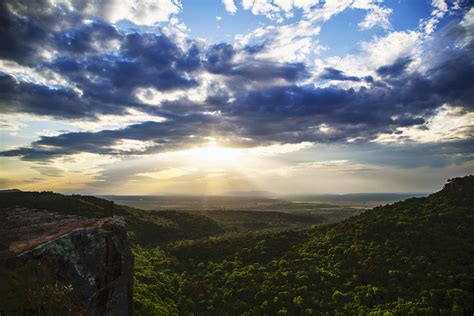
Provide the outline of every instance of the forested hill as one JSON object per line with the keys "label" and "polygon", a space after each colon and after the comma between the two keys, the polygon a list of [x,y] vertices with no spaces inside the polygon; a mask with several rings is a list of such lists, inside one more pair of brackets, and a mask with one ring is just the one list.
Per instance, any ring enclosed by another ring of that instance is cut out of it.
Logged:
{"label": "forested hill", "polygon": [[474,176],[452,179],[443,190],[426,198],[415,198],[367,211],[360,215],[334,225],[318,227],[302,232],[291,231],[262,235],[198,241],[178,244],[169,252],[170,258],[177,258],[180,265],[178,270],[184,274],[175,274],[179,284],[177,295],[172,298],[176,303],[174,311],[182,314],[193,313],[200,315],[318,315],[322,314],[397,315],[471,315],[474,311],[474,211]]}
{"label": "forested hill", "polygon": [[[369,210],[336,224],[315,226],[301,225],[296,229],[281,229],[281,224],[298,225],[300,218],[282,217],[270,212],[267,217],[278,223],[279,229],[227,233],[226,228],[211,218],[199,215],[177,212],[150,212],[118,205],[115,210],[126,220],[133,243],[135,260],[134,285],[134,309],[137,315],[406,315],[472,315],[474,311],[474,197],[474,176],[451,179],[441,191],[424,198],[414,198]],[[89,216],[102,216],[106,200],[81,196],[65,196],[48,192],[39,193],[10,192],[0,194],[0,207],[22,206]],[[233,222],[238,220],[236,213],[231,213]]]}
{"label": "forested hill", "polygon": [[[171,241],[182,239],[190,239],[206,237],[224,233],[223,229],[213,220],[207,217],[188,213],[169,211],[155,212],[151,212],[131,207],[115,204],[115,214],[124,217],[127,224],[128,233],[132,243],[147,246],[153,246]],[[42,209],[63,215],[77,215],[90,218],[100,218],[106,216],[105,210],[110,201],[92,196],[74,195],[63,195],[58,193],[48,192],[24,192],[17,190],[9,190],[0,194],[0,209],[4,208],[19,207]]]}

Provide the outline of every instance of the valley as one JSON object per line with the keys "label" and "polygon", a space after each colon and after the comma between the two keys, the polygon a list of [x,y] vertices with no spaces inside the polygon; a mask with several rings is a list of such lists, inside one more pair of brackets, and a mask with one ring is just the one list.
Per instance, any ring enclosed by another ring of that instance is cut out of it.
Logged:
{"label": "valley", "polygon": [[[116,204],[115,214],[125,220],[135,262],[133,304],[134,314],[141,315],[309,315],[344,314],[399,315],[413,314],[440,315],[462,315],[474,312],[474,268],[473,264],[474,242],[471,232],[474,227],[474,176],[452,179],[443,190],[427,197],[413,198],[365,210],[352,207],[341,222],[329,214],[341,212],[341,206],[334,204],[311,204],[313,209],[281,212],[274,209],[284,209],[283,201],[263,199],[240,201],[234,198],[233,203],[248,206],[239,210],[213,209],[152,211]],[[67,196],[50,192],[14,192],[1,193],[0,206],[4,211],[9,207],[32,207],[66,215],[101,218],[107,201],[98,197],[75,195]],[[306,201],[299,207],[308,207]]]}

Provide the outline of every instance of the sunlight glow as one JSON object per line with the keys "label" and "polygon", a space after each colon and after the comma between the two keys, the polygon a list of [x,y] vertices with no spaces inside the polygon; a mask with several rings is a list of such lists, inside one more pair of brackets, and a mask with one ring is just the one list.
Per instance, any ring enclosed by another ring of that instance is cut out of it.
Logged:
{"label": "sunlight glow", "polygon": [[215,165],[226,166],[235,165],[239,163],[244,156],[242,151],[238,149],[221,147],[219,145],[215,140],[211,139],[206,147],[201,147],[192,149],[186,152],[191,159],[198,163],[206,165],[215,166]]}

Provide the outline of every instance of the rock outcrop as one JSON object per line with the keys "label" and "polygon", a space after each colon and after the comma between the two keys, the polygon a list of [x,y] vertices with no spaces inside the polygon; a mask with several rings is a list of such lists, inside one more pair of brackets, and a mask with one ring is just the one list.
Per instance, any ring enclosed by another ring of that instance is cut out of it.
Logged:
{"label": "rock outcrop", "polygon": [[444,186],[442,190],[438,192],[433,194],[434,197],[438,195],[445,196],[451,198],[451,203],[460,206],[470,206],[474,205],[474,175],[467,176],[450,179],[448,181]]}
{"label": "rock outcrop", "polygon": [[[42,210],[24,209],[0,209],[0,219],[2,226],[0,233],[0,268],[3,275],[0,285],[0,290],[8,291],[6,295],[11,295],[13,290],[14,299],[26,301],[16,307],[12,303],[4,311],[0,310],[8,315],[8,309],[12,312],[55,315],[64,313],[64,309],[54,303],[49,304],[38,302],[28,296],[42,296],[41,290],[50,291],[50,295],[57,295],[60,305],[66,294],[69,314],[132,315],[132,299],[133,259],[129,245],[124,221],[118,218],[88,219],[77,216],[60,216]],[[20,281],[25,273],[29,274],[25,285]],[[13,284],[21,284],[20,288],[9,289]],[[33,282],[45,283],[43,287]],[[34,291],[29,291],[28,287],[34,288]]]}

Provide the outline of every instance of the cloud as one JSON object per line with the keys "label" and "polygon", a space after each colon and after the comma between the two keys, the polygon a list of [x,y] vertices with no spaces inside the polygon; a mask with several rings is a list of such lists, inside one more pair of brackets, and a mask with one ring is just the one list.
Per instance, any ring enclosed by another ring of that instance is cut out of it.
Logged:
{"label": "cloud", "polygon": [[474,138],[474,112],[468,112],[462,108],[445,105],[436,110],[436,114],[428,120],[425,124],[418,126],[399,127],[394,133],[381,135],[374,142],[385,143],[396,143],[421,142],[425,143],[432,142],[445,142],[456,141]]}
{"label": "cloud", "polygon": [[93,100],[82,99],[76,92],[71,89],[66,88],[58,89],[37,84],[25,82],[17,82],[14,77],[8,75],[0,76],[0,97],[1,95],[0,107],[3,113],[9,113],[24,112],[39,115],[46,115],[69,118],[76,118],[92,116],[95,111],[104,112],[120,113],[120,110],[116,109],[111,105],[107,106],[102,103],[100,108],[93,107],[97,102]]}
{"label": "cloud", "polygon": [[278,27],[272,25],[256,29],[248,34],[236,37],[237,45],[241,47],[254,48],[254,51],[250,50],[256,58],[277,61],[285,60],[291,62],[307,62],[308,57],[312,54],[316,54],[323,49],[315,38],[320,32],[320,27],[315,25],[311,22],[306,20],[302,20],[292,24],[283,25]]}
{"label": "cloud", "polygon": [[[213,137],[223,146],[248,147],[309,142],[318,143],[364,143],[379,140],[381,135],[401,135],[406,131],[427,127],[428,122],[444,104],[448,104],[469,112],[473,110],[474,96],[473,32],[469,18],[451,23],[437,32],[432,41],[439,44],[439,49],[427,53],[429,64],[418,61],[423,57],[419,32],[390,32],[386,37],[378,37],[361,45],[364,58],[371,72],[363,74],[327,65],[316,79],[329,82],[310,81],[310,68],[302,62],[285,62],[263,57],[266,52],[317,33],[310,19],[321,21],[347,8],[350,4],[326,2],[324,6],[307,11],[309,18],[298,25],[305,27],[297,31],[293,25],[275,30],[275,37],[259,45],[206,44],[190,40],[181,41],[158,30],[154,33],[142,32],[120,32],[104,22],[92,21],[75,28],[56,29],[43,22],[40,28],[48,30],[46,44],[60,51],[48,60],[29,52],[40,45],[40,40],[28,42],[28,33],[19,32],[18,41],[27,48],[11,58],[19,63],[29,61],[37,64],[38,71],[47,70],[60,75],[69,85],[54,85],[26,80],[17,74],[0,76],[0,104],[3,113],[28,113],[72,120],[96,120],[103,115],[126,115],[132,110],[161,119],[143,121],[124,126],[41,137],[29,145],[5,151],[0,155],[38,161],[50,161],[58,157],[87,153],[114,156],[138,156],[205,145]],[[8,10],[8,17],[13,21],[17,16]],[[82,20],[83,16],[69,17]],[[357,83],[361,86],[346,86]]]}
{"label": "cloud", "polygon": [[[21,29],[21,23],[25,23],[10,6],[4,6],[2,14],[13,23],[11,27],[3,29],[15,44],[7,49],[3,57],[21,64],[26,63],[33,71],[60,79],[55,81],[42,81],[28,80],[19,72],[2,76],[0,82],[2,86],[0,106],[7,113],[21,112],[70,119],[86,118],[97,121],[99,115],[109,114],[118,115],[126,113],[130,108],[156,115],[163,114],[140,97],[140,91],[153,90],[163,94],[178,90],[185,95],[187,90],[198,88],[203,91],[211,88],[215,95],[209,97],[210,101],[224,87],[216,80],[210,85],[209,75],[217,75],[232,89],[241,89],[251,84],[268,85],[280,82],[295,82],[309,76],[302,63],[286,63],[256,59],[244,49],[240,50],[229,44],[220,44],[208,46],[192,40],[182,42],[171,36],[166,35],[158,29],[152,33],[131,31],[127,33],[119,32],[115,27],[100,20],[87,20],[76,12],[64,11],[64,19],[60,21],[56,18],[58,8],[53,7],[43,16],[48,10],[40,10],[40,6],[27,9],[32,19],[27,19],[30,31],[14,35],[10,30]],[[44,48],[54,52],[48,58],[36,53]],[[24,10],[20,4],[15,2],[19,11]],[[89,10],[81,7],[80,13]],[[17,46],[17,52],[10,53]],[[45,1],[44,6],[52,5]]]}
{"label": "cloud", "polygon": [[[270,145],[276,143],[325,142],[365,142],[377,139],[382,134],[398,133],[397,129],[425,125],[425,118],[435,115],[438,108],[444,104],[455,104],[467,111],[472,111],[474,96],[474,66],[470,60],[472,48],[456,51],[448,51],[441,61],[425,72],[404,72],[399,60],[382,68],[386,79],[374,82],[371,88],[345,89],[334,87],[319,88],[309,85],[304,86],[292,85],[272,86],[262,89],[237,91],[232,101],[227,100],[225,107],[221,103],[195,104],[191,102],[178,115],[169,113],[165,122],[145,122],[117,130],[105,130],[94,133],[71,133],[42,138],[30,146],[3,152],[3,156],[21,156],[25,159],[39,160],[82,152],[87,152],[110,155],[138,155],[164,151],[182,149],[206,143],[208,138],[218,135],[223,143],[235,146],[247,146]],[[122,151],[116,149],[116,144],[124,139],[151,142],[147,149]],[[227,58],[233,54],[227,52],[216,59],[214,72],[229,69]],[[333,69],[329,72],[330,78],[344,79],[345,75]],[[201,107],[210,114],[192,114],[192,110]],[[164,110],[171,111],[180,105],[164,105]]]}
{"label": "cloud", "polygon": [[388,19],[391,9],[380,6],[374,2],[362,0],[356,1],[340,1],[336,0],[318,1],[307,0],[293,1],[286,1],[247,0],[242,2],[243,9],[251,11],[254,15],[263,15],[270,19],[282,22],[286,19],[293,17],[296,10],[302,11],[302,17],[295,22],[278,26],[270,25],[258,28],[247,34],[235,36],[240,46],[262,47],[256,54],[259,58],[278,60],[296,61],[308,63],[312,63],[312,58],[326,48],[320,45],[316,36],[320,33],[321,25],[336,15],[350,9],[354,9],[368,11],[366,18],[360,25],[365,28],[371,28],[375,26],[381,26],[386,29],[390,29],[390,23]]}
{"label": "cloud", "polygon": [[416,58],[420,53],[421,47],[420,34],[414,31],[399,31],[390,33],[384,37],[377,37],[370,41],[361,44],[361,49],[365,54],[365,60],[369,65],[375,69],[392,63],[401,58]]}
{"label": "cloud", "polygon": [[227,12],[231,14],[235,14],[237,12],[237,8],[234,2],[234,0],[222,0],[222,2],[224,5]]}
{"label": "cloud", "polygon": [[413,60],[409,57],[402,57],[395,60],[394,64],[379,67],[376,72],[380,75],[383,76],[397,76],[403,73],[411,62]]}
{"label": "cloud", "polygon": [[358,77],[354,76],[348,76],[346,75],[341,71],[334,68],[329,67],[324,69],[323,73],[319,76],[320,79],[325,80],[347,81],[355,81],[357,82],[362,80]]}
{"label": "cloud", "polygon": [[0,120],[0,131],[18,131],[22,125],[22,124],[15,121],[10,120],[2,118]]}
{"label": "cloud", "polygon": [[362,161],[369,163],[380,165],[389,165],[404,168],[432,167],[437,168],[445,167],[451,165],[459,165],[474,159],[474,141],[468,139],[456,141],[440,143],[433,142],[420,144],[416,143],[367,146],[365,149],[370,151],[370,155],[364,154],[360,152],[353,157],[354,161]]}
{"label": "cloud", "polygon": [[121,20],[126,19],[134,23],[142,25],[151,25],[158,22],[168,21],[170,17],[180,12],[182,7],[180,0],[105,0],[97,2],[91,2],[84,0],[76,1],[72,0],[57,1],[61,3],[72,10],[87,15],[91,15],[102,19],[111,23],[115,23]]}
{"label": "cloud", "polygon": [[50,160],[62,156],[83,153],[91,153],[105,155],[140,155],[163,151],[176,150],[194,144],[207,144],[209,130],[220,124],[212,115],[195,114],[194,115],[176,116],[174,120],[169,119],[163,122],[150,121],[127,126],[123,129],[109,130],[103,130],[96,132],[79,132],[67,133],[56,136],[42,136],[39,140],[32,143],[30,147],[21,147],[0,153],[3,156],[22,156],[26,160]]}
{"label": "cloud", "polygon": [[[36,6],[24,6],[21,2],[13,1],[7,4],[2,2],[0,10],[5,27],[0,30],[5,45],[0,45],[0,57],[20,65],[30,65],[27,71],[36,75],[28,77],[23,74],[22,66],[10,67],[12,75],[2,75],[0,81],[2,98],[0,106],[5,113],[22,112],[71,119],[85,118],[94,119],[100,114],[122,114],[130,107],[142,108],[146,107],[135,97],[134,90],[138,88],[151,87],[164,91],[176,89],[184,89],[196,86],[197,82],[187,74],[200,67],[199,49],[193,44],[183,48],[163,34],[121,33],[113,26],[99,20],[86,20],[76,12],[67,11],[46,1],[38,2]],[[28,19],[21,18],[20,14],[28,14]],[[46,50],[50,52],[49,57],[42,54]],[[35,77],[46,80],[34,81]]]}
{"label": "cloud", "polygon": [[282,22],[284,17],[292,17],[292,12],[293,6],[292,1],[277,1],[255,0],[242,0],[242,6],[244,10],[249,10],[255,15],[263,15],[270,19],[272,19]]}
{"label": "cloud", "polygon": [[49,177],[53,177],[55,178],[63,176],[64,172],[61,169],[49,166],[43,166],[39,165],[41,166],[34,166],[31,168],[37,171],[42,175],[48,176]]}
{"label": "cloud", "polygon": [[358,24],[359,28],[363,30],[367,30],[377,26],[379,26],[387,30],[391,28],[391,24],[389,20],[389,16],[392,12],[391,8],[386,8],[374,5],[369,11],[363,21]]}
{"label": "cloud", "polygon": [[[30,6],[26,6],[26,12],[22,12],[30,17],[27,19],[23,19],[11,10],[16,9],[20,4],[16,2],[7,3],[5,0],[0,3],[0,20],[2,24],[0,31],[0,58],[16,60],[21,64],[31,64],[30,59],[39,60],[43,60],[42,52],[47,49],[51,42],[48,38],[48,29],[51,25],[48,14],[41,11],[41,5],[39,1]],[[53,14],[58,12],[52,8]]]}
{"label": "cloud", "polygon": [[[250,56],[246,56],[240,60],[236,60],[238,52],[231,44],[218,44],[210,47],[207,52],[204,66],[210,73],[223,75],[233,79],[237,77],[237,79],[240,83],[257,82],[261,83],[270,82],[272,83],[280,79],[286,82],[295,82],[301,80],[309,75],[303,63],[287,63],[272,61],[255,59]],[[237,83],[234,79],[233,84]]]}
{"label": "cloud", "polygon": [[317,15],[323,17],[328,20],[331,15],[344,10],[349,7],[357,7],[363,9],[368,9],[358,4],[359,0],[352,3],[352,1],[339,1],[327,0],[324,2],[317,0],[242,0],[242,9],[251,11],[252,14],[257,15],[262,15],[271,20],[282,22],[286,19],[293,17],[296,11],[301,11],[307,17],[313,20],[318,19]]}
{"label": "cloud", "polygon": [[437,25],[448,11],[448,4],[443,0],[433,0],[431,4],[432,8],[431,16],[427,20],[423,22],[423,26],[425,34],[429,35],[433,33],[434,32]]}

